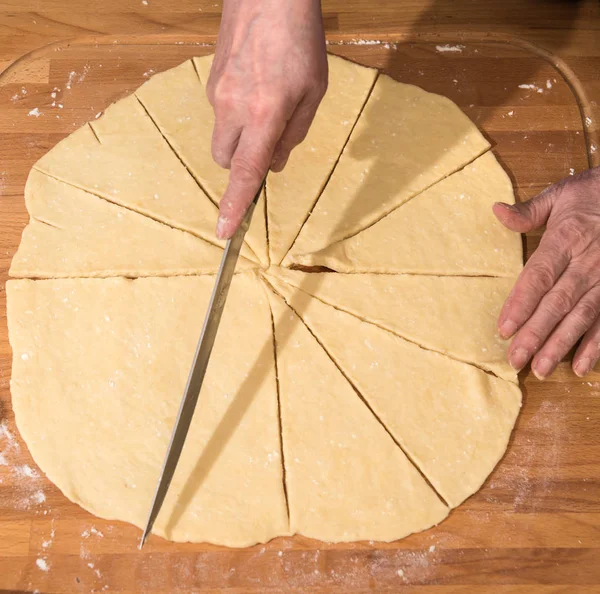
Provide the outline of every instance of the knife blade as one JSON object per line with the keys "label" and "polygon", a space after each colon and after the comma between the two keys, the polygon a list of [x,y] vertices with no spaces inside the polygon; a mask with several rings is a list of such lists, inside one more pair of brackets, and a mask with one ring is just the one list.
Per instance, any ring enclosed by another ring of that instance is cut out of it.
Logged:
{"label": "knife blade", "polygon": [[140,551],[154,524],[165,498],[176,469],[189,429],[216,337],[220,321],[243,241],[250,224],[255,207],[264,186],[264,179],[260,187],[248,209],[240,226],[226,244],[204,322],[183,396],[151,507],[139,547]]}

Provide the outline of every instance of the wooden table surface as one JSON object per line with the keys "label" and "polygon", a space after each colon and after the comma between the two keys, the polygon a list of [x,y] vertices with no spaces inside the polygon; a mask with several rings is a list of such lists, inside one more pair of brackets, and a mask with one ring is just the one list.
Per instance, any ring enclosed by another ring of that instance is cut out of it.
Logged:
{"label": "wooden table surface", "polygon": [[[135,547],[140,531],[127,525],[98,520],[66,500],[37,470],[15,428],[8,388],[11,352],[7,341],[3,287],[8,266],[27,218],[22,199],[23,182],[32,163],[66,133],[142,82],[150,73],[211,49],[192,44],[213,41],[218,25],[220,5],[202,0],[106,0],[99,4],[68,0],[5,0],[0,6],[0,69],[28,52],[35,52],[0,78],[0,384],[0,592],[216,592],[233,593],[406,591],[448,594],[600,592],[600,373],[582,380],[574,376],[565,361],[551,379],[540,384],[526,371],[520,375],[525,402],[506,456],[480,492],[451,514],[439,527],[392,544],[366,543],[330,545],[299,537],[279,539],[241,551],[206,545],[176,545],[153,537],[141,554]],[[396,77],[452,97],[485,132],[512,177],[520,200],[530,198],[552,181],[588,166],[598,158],[596,122],[600,97],[600,8],[598,2],[520,1],[339,1],[324,2],[325,21],[331,40],[374,39],[405,42],[397,45],[331,45],[333,51],[381,68]],[[79,40],[47,51],[37,49],[71,36]],[[464,45],[461,52],[439,52],[437,44]],[[530,255],[540,235],[532,234],[525,244]],[[55,86],[65,109],[51,105]],[[27,115],[36,106],[43,114],[38,118]],[[534,84],[534,89],[519,89],[519,84]]]}

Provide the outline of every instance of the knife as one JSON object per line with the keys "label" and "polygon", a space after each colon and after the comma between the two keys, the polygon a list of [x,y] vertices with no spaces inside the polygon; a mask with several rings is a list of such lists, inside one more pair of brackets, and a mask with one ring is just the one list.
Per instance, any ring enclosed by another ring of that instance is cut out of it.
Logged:
{"label": "knife", "polygon": [[228,293],[245,235],[249,227],[255,207],[264,186],[263,180],[239,227],[226,244],[207,312],[178,414],[164,461],[159,481],[157,486],[145,529],[139,547],[140,551],[154,524],[166,496],[180,457],[191,422],[209,361]]}

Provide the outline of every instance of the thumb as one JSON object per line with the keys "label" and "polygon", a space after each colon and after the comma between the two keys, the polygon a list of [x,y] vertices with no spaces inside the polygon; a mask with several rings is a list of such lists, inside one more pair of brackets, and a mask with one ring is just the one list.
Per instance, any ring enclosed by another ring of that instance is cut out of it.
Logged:
{"label": "thumb", "polygon": [[545,190],[535,197],[525,202],[516,203],[511,205],[506,203],[498,202],[493,205],[493,212],[501,223],[510,230],[521,233],[525,233],[543,226],[547,221],[557,197],[560,191],[560,187],[555,184],[549,187]]}

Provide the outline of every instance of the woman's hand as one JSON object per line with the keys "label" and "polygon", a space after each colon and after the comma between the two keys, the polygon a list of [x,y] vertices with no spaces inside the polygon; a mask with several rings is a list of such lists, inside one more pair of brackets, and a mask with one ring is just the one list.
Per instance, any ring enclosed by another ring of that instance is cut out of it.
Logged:
{"label": "woman's hand", "polygon": [[495,215],[509,229],[523,233],[547,224],[539,246],[527,263],[500,314],[498,326],[501,337],[508,338],[514,336],[508,351],[509,363],[520,371],[533,356],[532,371],[540,379],[545,379],[582,336],[582,341],[573,359],[573,369],[580,378],[591,371],[600,356],[600,168],[595,168],[566,179],[552,186],[533,199],[513,206],[499,203],[494,206]]}
{"label": "woman's hand", "polygon": [[216,52],[207,88],[208,97],[215,110],[215,124],[212,142],[212,155],[218,164],[231,170],[227,189],[221,201],[217,234],[218,238],[229,238],[237,228],[268,170],[280,171],[284,168],[291,150],[304,139],[327,87],[327,59],[319,0],[224,0],[223,13]]}

